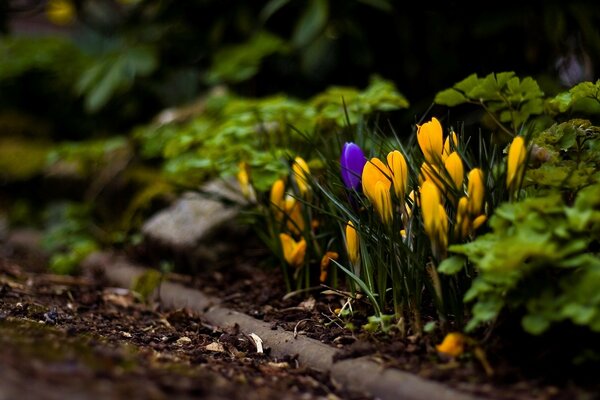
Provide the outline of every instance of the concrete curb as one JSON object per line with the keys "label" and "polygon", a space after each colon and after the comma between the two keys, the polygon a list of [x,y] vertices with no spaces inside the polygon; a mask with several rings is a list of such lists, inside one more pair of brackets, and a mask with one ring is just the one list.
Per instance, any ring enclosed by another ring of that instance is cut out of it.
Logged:
{"label": "concrete curb", "polygon": [[[164,282],[160,288],[160,299],[166,308],[186,308],[202,315],[205,320],[213,325],[222,327],[238,325],[240,330],[248,334],[255,333],[263,340],[264,346],[271,349],[271,354],[277,357],[297,355],[299,363],[317,370],[328,372],[334,381],[352,390],[367,393],[380,400],[473,400],[481,398],[448,387],[438,382],[428,380],[397,369],[383,368],[378,364],[364,357],[333,362],[333,357],[337,349],[313,339],[301,336],[294,337],[293,333],[278,328],[273,330],[271,325],[245,314],[220,306],[218,299],[207,296],[200,291],[173,282]],[[111,283],[128,288],[147,268],[133,264],[111,253],[102,252],[93,254],[84,261],[84,269],[102,272]]]}

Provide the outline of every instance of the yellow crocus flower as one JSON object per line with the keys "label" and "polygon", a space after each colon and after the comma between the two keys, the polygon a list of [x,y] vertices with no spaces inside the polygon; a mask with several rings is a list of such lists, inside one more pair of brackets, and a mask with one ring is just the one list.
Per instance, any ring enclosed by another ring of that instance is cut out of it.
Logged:
{"label": "yellow crocus flower", "polygon": [[464,178],[464,170],[462,161],[460,157],[457,152],[452,152],[446,159],[444,164],[447,171],[452,181],[452,183],[455,189],[460,190],[462,186]]}
{"label": "yellow crocus flower", "polygon": [[325,255],[322,258],[320,264],[320,275],[319,280],[322,284],[326,281],[328,273],[328,268],[330,264],[331,260],[336,260],[339,258],[339,254],[336,252],[331,251],[327,251]]}
{"label": "yellow crocus flower", "polygon": [[282,233],[279,235],[283,251],[284,258],[289,265],[298,268],[303,264],[305,256],[307,243],[303,237],[300,241],[295,241],[291,236],[285,233]]}
{"label": "yellow crocus flower", "polygon": [[285,209],[285,198],[284,200],[285,184],[282,179],[277,179],[273,184],[271,188],[270,195],[270,202],[275,214],[277,218],[281,218],[282,214]]}
{"label": "yellow crocus flower", "polygon": [[362,185],[364,194],[374,206],[377,212],[384,223],[390,222],[392,216],[391,197],[390,191],[392,182],[390,181],[391,172],[387,166],[382,161],[377,158],[373,158],[365,164],[362,175]]}
{"label": "yellow crocus flower", "polygon": [[433,182],[426,180],[421,187],[420,194],[420,203],[423,221],[424,229],[426,233],[432,242],[432,246],[435,254],[441,251],[445,251],[448,241],[447,237],[448,221],[447,213],[441,203],[441,199],[439,191]]}
{"label": "yellow crocus flower", "polygon": [[423,181],[420,191],[420,202],[425,230],[429,237],[432,237],[436,227],[438,207],[440,203],[440,196],[436,185],[429,180]]}
{"label": "yellow crocus flower", "polygon": [[387,160],[391,175],[395,194],[399,201],[403,203],[408,183],[408,167],[405,158],[401,152],[397,150],[394,150],[387,155]]}
{"label": "yellow crocus flower", "polygon": [[347,252],[349,260],[352,265],[356,265],[359,259],[359,255],[360,243],[358,234],[356,230],[352,221],[348,221],[345,231],[346,245]]}
{"label": "yellow crocus flower", "polygon": [[441,159],[443,148],[443,133],[441,124],[434,116],[431,121],[427,122],[420,126],[418,126],[417,136],[417,140],[426,161],[431,164],[437,164]]}
{"label": "yellow crocus flower", "polygon": [[476,216],[481,215],[483,211],[485,190],[483,173],[481,169],[477,168],[473,168],[468,175],[468,187],[467,191],[468,197],[468,211],[471,216]]}
{"label": "yellow crocus flower", "polygon": [[459,199],[457,208],[455,230],[455,236],[461,238],[465,238],[469,233],[470,225],[470,218],[468,214],[468,198],[464,196]]}
{"label": "yellow crocus flower", "polygon": [[440,344],[436,345],[436,350],[441,353],[445,355],[453,357],[457,357],[464,353],[467,342],[468,341],[466,336],[459,332],[451,332],[446,335],[443,340]]}
{"label": "yellow crocus flower", "polygon": [[424,161],[420,169],[419,182],[421,186],[424,181],[428,180],[435,184],[441,190],[444,186],[442,182],[440,174],[439,169],[436,165],[430,164]]}
{"label": "yellow crocus flower", "polygon": [[242,193],[245,198],[249,200],[255,200],[255,194],[254,190],[250,181],[249,168],[246,162],[240,162],[239,166],[239,170],[237,175],[237,179]]}
{"label": "yellow crocus flower", "polygon": [[516,136],[511,143],[508,150],[507,171],[506,181],[507,187],[511,193],[518,189],[521,183],[522,176],[525,165],[526,153],[525,142],[523,136]]}
{"label": "yellow crocus flower", "polygon": [[392,213],[392,203],[390,191],[388,186],[382,181],[378,181],[375,186],[374,196],[374,200],[373,204],[381,220],[385,225],[391,222],[393,216]]}
{"label": "yellow crocus flower", "polygon": [[295,181],[302,196],[306,196],[309,191],[308,181],[307,181],[310,170],[305,160],[300,157],[295,157],[292,167],[292,170]]}
{"label": "yellow crocus flower", "polygon": [[442,159],[445,161],[448,156],[458,147],[458,139],[456,134],[453,130],[450,135],[445,139],[442,156]]}
{"label": "yellow crocus flower", "polygon": [[477,216],[473,221],[473,230],[476,230],[486,222],[487,218],[488,217],[484,214]]}
{"label": "yellow crocus flower", "polygon": [[302,204],[290,195],[285,197],[284,206],[284,211],[287,218],[287,227],[292,233],[296,234],[300,234],[305,228],[305,224],[304,217],[302,213]]}

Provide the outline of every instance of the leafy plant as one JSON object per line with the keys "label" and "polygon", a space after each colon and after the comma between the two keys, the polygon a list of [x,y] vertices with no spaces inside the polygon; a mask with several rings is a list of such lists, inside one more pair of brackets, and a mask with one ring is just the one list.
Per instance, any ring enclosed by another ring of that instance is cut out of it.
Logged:
{"label": "leafy plant", "polygon": [[139,128],[134,133],[134,137],[141,148],[141,154],[149,159],[164,159],[164,170],[169,178],[181,185],[193,187],[211,177],[220,176],[234,176],[238,171],[239,161],[245,161],[252,171],[253,185],[260,191],[268,190],[274,181],[288,172],[286,161],[296,151],[301,151],[309,142],[305,139],[327,134],[333,139],[338,129],[345,129],[349,117],[350,124],[357,124],[359,118],[371,118],[379,114],[408,107],[408,102],[390,82],[374,77],[369,85],[363,92],[353,88],[334,87],[304,102],[284,95],[276,95],[259,99],[244,98],[226,92],[218,91],[210,95],[205,99],[198,115],[189,121],[163,124],[154,124]]}
{"label": "leafy plant", "polygon": [[450,246],[449,251],[456,255],[440,266],[440,272],[454,273],[463,261],[472,264],[477,270],[477,275],[465,296],[465,302],[474,302],[472,310],[473,314],[465,329],[472,330],[494,320],[502,313],[520,315],[524,330],[533,334],[541,334],[554,324],[565,321],[585,326],[594,331],[600,332],[600,298],[596,289],[600,283],[600,259],[597,252],[600,229],[600,185],[594,184],[583,189],[578,193],[573,204],[568,204],[558,195],[529,198],[520,202],[502,204],[490,220],[491,232],[481,236],[469,243]]}
{"label": "leafy plant", "polygon": [[547,108],[549,112],[554,114],[565,113],[569,111],[575,113],[596,114],[600,114],[600,80],[594,82],[582,82],[572,87],[567,91],[560,93],[547,101]]}
{"label": "leafy plant", "polygon": [[[500,73],[492,73],[482,78],[474,74],[457,83],[453,87],[437,93],[434,100],[435,103],[452,107],[466,103],[481,106],[496,123],[501,128],[508,131],[512,136],[520,132],[523,124],[529,120],[532,116],[542,114],[544,110],[543,93],[536,81],[532,77],[518,78],[514,72],[502,72]],[[510,131],[505,126],[506,122],[510,124]]]}

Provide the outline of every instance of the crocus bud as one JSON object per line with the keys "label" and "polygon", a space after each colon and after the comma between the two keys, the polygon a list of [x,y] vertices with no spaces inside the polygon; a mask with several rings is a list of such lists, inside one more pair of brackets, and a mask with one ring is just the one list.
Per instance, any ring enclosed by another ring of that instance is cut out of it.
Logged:
{"label": "crocus bud", "polygon": [[282,215],[285,209],[285,198],[284,200],[285,184],[282,179],[277,179],[273,184],[271,188],[270,195],[270,199],[271,205],[277,218],[281,218]]}
{"label": "crocus bud", "polygon": [[295,157],[292,167],[293,176],[301,195],[306,196],[309,191],[308,181],[307,181],[310,171],[308,166],[304,159],[300,157]]}
{"label": "crocus bud", "polygon": [[440,194],[436,186],[433,182],[426,180],[421,187],[420,192],[421,209],[424,229],[431,242],[433,252],[436,257],[441,258],[445,252],[448,244],[448,217],[444,207],[441,203],[441,199]]}
{"label": "crocus bud", "polygon": [[357,190],[360,186],[363,169],[367,161],[361,148],[353,142],[346,142],[343,147],[340,159],[341,171],[341,176],[345,186],[349,189]]}
{"label": "crocus bud", "polygon": [[375,186],[374,201],[374,206],[381,220],[385,224],[390,223],[392,219],[392,204],[390,190],[388,185],[381,181],[378,181]]}
{"label": "crocus bud", "polygon": [[439,205],[441,204],[441,200],[439,192],[436,186],[433,182],[426,180],[421,187],[420,192],[421,209],[424,227],[424,229],[427,234],[432,240],[437,235],[436,232],[440,224],[439,217]]}
{"label": "crocus bud", "polygon": [[484,203],[484,193],[485,188],[484,183],[483,172],[478,168],[474,168],[469,172],[468,177],[468,187],[467,191],[468,197],[468,211],[471,216],[477,216],[482,214]]}
{"label": "crocus bud", "polygon": [[418,127],[417,136],[417,140],[426,161],[431,164],[437,164],[441,159],[443,148],[443,133],[441,124],[434,116],[431,121],[425,123]]}
{"label": "crocus bud", "polygon": [[507,174],[506,181],[507,187],[512,194],[515,190],[520,186],[526,157],[526,151],[524,138],[521,136],[516,136],[511,143],[508,151],[507,170]]}
{"label": "crocus bud", "polygon": [[387,166],[382,161],[377,158],[373,158],[364,166],[362,177],[362,182],[363,192],[374,206],[383,223],[390,222],[392,214],[390,189],[391,187],[391,179],[390,181],[391,172]]}
{"label": "crocus bud", "polygon": [[450,332],[445,336],[441,344],[436,345],[436,349],[438,352],[451,357],[458,357],[464,353],[467,342],[467,337],[461,333],[457,332]]}
{"label": "crocus bud", "polygon": [[393,185],[395,193],[397,198],[400,202],[404,202],[404,197],[407,189],[408,179],[408,169],[406,161],[402,153],[398,150],[394,150],[388,154],[387,159],[388,165],[391,172]]}
{"label": "crocus bud", "polygon": [[348,221],[345,231],[346,235],[346,247],[348,256],[350,263],[354,265],[358,262],[359,256],[359,239],[358,234],[352,222],[353,221]]}
{"label": "crocus bud", "polygon": [[451,184],[458,190],[462,189],[462,187],[464,176],[464,170],[462,161],[460,157],[457,152],[452,152],[446,159],[444,164],[447,171],[451,179]]}
{"label": "crocus bud", "polygon": [[304,238],[297,242],[291,236],[285,233],[280,233],[280,239],[281,243],[284,257],[287,263],[291,266],[297,268],[303,264],[305,256],[307,244]]}
{"label": "crocus bud", "polygon": [[328,273],[328,268],[331,261],[332,260],[336,260],[339,258],[339,254],[336,252],[331,251],[327,251],[325,255],[322,258],[320,264],[320,277],[319,279],[320,283],[324,283],[326,281]]}
{"label": "crocus bud", "polygon": [[442,158],[445,161],[448,156],[458,147],[458,139],[456,134],[453,130],[450,135],[445,139],[444,144]]}

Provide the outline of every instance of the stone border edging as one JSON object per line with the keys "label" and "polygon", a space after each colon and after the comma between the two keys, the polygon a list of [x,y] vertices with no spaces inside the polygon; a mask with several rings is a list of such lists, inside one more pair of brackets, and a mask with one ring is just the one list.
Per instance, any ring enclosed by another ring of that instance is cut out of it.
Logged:
{"label": "stone border edging", "polygon": [[[189,288],[177,283],[162,282],[159,293],[161,301],[167,308],[187,308],[200,314],[210,324],[221,327],[237,325],[246,334],[255,333],[263,340],[264,346],[270,348],[272,355],[279,357],[286,355],[297,355],[300,364],[325,372],[329,372],[332,379],[349,389],[367,393],[380,400],[476,400],[480,397],[458,391],[435,381],[431,381],[401,370],[389,368],[383,368],[378,364],[364,357],[333,362],[333,355],[337,352],[335,348],[313,339],[302,336],[293,337],[293,333],[278,328],[274,329],[269,324],[245,314],[220,306],[218,299],[205,295],[201,291]],[[88,270],[97,270],[103,272],[110,282],[123,287],[129,288],[136,277],[140,276],[147,268],[133,264],[124,259],[107,252],[91,254],[82,265]]]}

